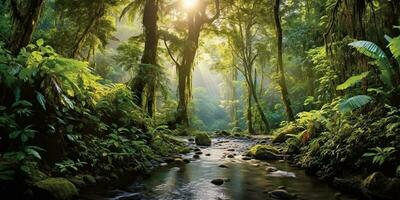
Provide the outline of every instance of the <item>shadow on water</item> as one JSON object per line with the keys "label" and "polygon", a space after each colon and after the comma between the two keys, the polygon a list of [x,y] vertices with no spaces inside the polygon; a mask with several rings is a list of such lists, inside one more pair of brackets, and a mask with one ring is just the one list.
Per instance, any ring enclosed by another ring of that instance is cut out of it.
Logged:
{"label": "shadow on water", "polygon": [[[277,162],[273,163],[262,162],[255,160],[243,161],[240,155],[252,143],[242,140],[229,140],[231,141],[219,144],[220,140],[215,140],[213,147],[202,149],[203,153],[200,160],[197,160],[185,165],[161,167],[153,172],[149,178],[134,183],[122,189],[106,190],[97,190],[87,191],[82,194],[82,199],[149,199],[172,200],[196,200],[229,199],[234,200],[249,199],[253,200],[270,199],[267,192],[275,189],[280,186],[284,186],[291,193],[297,195],[298,199],[317,200],[324,200],[337,199],[335,196],[336,191],[326,184],[312,177],[306,176],[303,170],[290,167],[287,163],[281,163]],[[264,168],[272,166],[280,170],[277,176],[271,176]],[[211,180],[219,178],[226,180],[223,185],[217,186],[211,183]],[[233,158],[227,158],[226,155],[235,153],[238,155]],[[236,152],[228,152],[227,148],[234,148]],[[343,195],[340,199],[354,199]],[[229,168],[223,168],[219,167],[220,163],[225,165]],[[209,152],[212,156],[202,156]],[[192,157],[190,154],[185,157]]]}

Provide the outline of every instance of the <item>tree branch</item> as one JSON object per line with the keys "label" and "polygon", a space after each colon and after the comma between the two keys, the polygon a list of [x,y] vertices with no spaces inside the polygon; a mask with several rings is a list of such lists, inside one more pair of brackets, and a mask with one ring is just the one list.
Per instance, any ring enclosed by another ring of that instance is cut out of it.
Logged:
{"label": "tree branch", "polygon": [[166,37],[163,38],[164,44],[170,57],[176,65],[178,67],[180,67],[180,65],[175,58],[174,58],[170,49],[168,46],[167,42],[165,38]]}
{"label": "tree branch", "polygon": [[220,10],[221,12],[220,5],[220,1],[218,0],[213,1],[215,2],[216,12],[214,16],[210,18],[207,18],[205,21],[205,23],[211,23],[217,19],[218,19],[218,18],[220,15]]}

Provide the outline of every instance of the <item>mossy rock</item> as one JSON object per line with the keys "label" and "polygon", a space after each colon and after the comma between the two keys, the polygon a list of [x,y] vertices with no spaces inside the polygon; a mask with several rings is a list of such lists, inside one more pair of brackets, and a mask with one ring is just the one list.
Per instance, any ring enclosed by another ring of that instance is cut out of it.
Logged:
{"label": "mossy rock", "polygon": [[251,156],[257,159],[261,159],[274,160],[279,159],[282,157],[279,155],[279,151],[275,148],[271,146],[267,145],[265,145],[257,144],[250,149],[247,155]]}
{"label": "mossy rock", "polygon": [[232,135],[227,131],[223,130],[224,131],[217,131],[215,132],[216,136],[223,137],[227,137]]}
{"label": "mossy rock", "polygon": [[33,185],[36,187],[35,197],[36,196],[40,199],[49,199],[64,200],[68,200],[77,199],[78,195],[78,191],[76,187],[71,182],[64,178],[48,178],[46,179],[38,182]]}
{"label": "mossy rock", "polygon": [[362,184],[363,190],[366,196],[367,196],[378,199],[393,199],[393,200],[397,199],[400,195],[400,179],[396,178],[389,178],[380,172],[375,172],[363,180]]}
{"label": "mossy rock", "polygon": [[196,145],[205,146],[211,146],[211,140],[209,136],[207,135],[209,134],[203,133],[197,133],[195,137],[195,141]]}
{"label": "mossy rock", "polygon": [[294,125],[290,125],[286,127],[284,127],[280,129],[276,132],[274,137],[272,141],[274,143],[282,143],[284,142],[291,137],[291,135],[299,134],[298,133],[303,130],[305,130],[300,127],[292,126]]}

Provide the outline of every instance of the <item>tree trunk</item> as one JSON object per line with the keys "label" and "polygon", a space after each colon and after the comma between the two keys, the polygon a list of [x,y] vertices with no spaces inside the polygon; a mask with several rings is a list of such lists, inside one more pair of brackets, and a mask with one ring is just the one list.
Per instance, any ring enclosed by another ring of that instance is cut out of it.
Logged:
{"label": "tree trunk", "polygon": [[44,0],[30,0],[28,1],[10,0],[10,4],[13,23],[12,33],[9,41],[7,45],[7,49],[9,49],[13,55],[17,55],[21,49],[29,44],[38,21],[42,8],[44,4]]}
{"label": "tree trunk", "polygon": [[248,133],[250,134],[254,134],[255,132],[253,127],[252,112],[252,101],[251,103],[252,97],[252,91],[249,85],[247,85],[248,94],[247,99],[248,103],[247,110],[247,119]]}
{"label": "tree trunk", "polygon": [[198,46],[198,42],[200,34],[201,28],[204,22],[197,14],[189,14],[189,21],[188,26],[189,24],[188,34],[185,45],[183,51],[183,56],[181,64],[178,68],[178,91],[179,99],[177,111],[176,122],[181,124],[185,126],[189,126],[188,108],[189,100],[191,98],[192,86],[192,68]]}
{"label": "tree trunk", "polygon": [[71,54],[71,58],[78,58],[79,51],[81,50],[82,46],[84,43],[91,30],[96,24],[100,18],[104,15],[105,11],[104,5],[101,5],[94,14],[90,20],[89,24],[86,27],[80,35],[81,36],[78,36],[74,44]]}
{"label": "tree trunk", "polygon": [[[249,76],[247,80],[248,86],[250,88],[252,97],[253,97],[258,111],[265,128],[265,131],[269,132],[270,131],[270,127],[268,121],[262,108],[260,103],[259,102],[259,98],[258,100],[256,88],[252,81],[253,77],[252,78],[251,73],[248,73]],[[251,96],[248,97],[251,98]]]}
{"label": "tree trunk", "polygon": [[237,81],[237,72],[235,68],[232,72],[232,77],[231,90],[232,94],[231,99],[232,103],[231,107],[231,111],[233,126],[235,127],[239,127],[239,121],[238,117],[236,101],[237,99],[237,94],[235,84],[236,79]]}
{"label": "tree trunk", "polygon": [[157,57],[158,39],[159,39],[157,22],[158,20],[158,0],[147,0],[144,8],[143,19],[142,23],[143,23],[145,38],[145,45],[143,54],[141,60],[141,64],[138,72],[136,76],[132,82],[131,89],[133,93],[135,102],[137,105],[142,106],[143,102],[143,94],[147,83],[152,83],[148,85],[152,87],[147,90],[152,94],[147,94],[151,102],[146,103],[148,107],[147,110],[149,115],[153,117],[153,110],[155,91],[155,85],[156,78],[154,74],[149,79],[150,68],[157,66]]}
{"label": "tree trunk", "polygon": [[281,88],[282,98],[282,100],[285,106],[287,117],[289,121],[294,121],[294,115],[292,110],[290,106],[291,106],[288,91],[286,84],[285,75],[283,64],[283,60],[282,39],[282,29],[280,20],[280,16],[279,12],[280,8],[280,0],[275,0],[274,11],[274,15],[276,30],[277,41],[278,53],[278,57],[277,59],[278,63],[279,84]]}

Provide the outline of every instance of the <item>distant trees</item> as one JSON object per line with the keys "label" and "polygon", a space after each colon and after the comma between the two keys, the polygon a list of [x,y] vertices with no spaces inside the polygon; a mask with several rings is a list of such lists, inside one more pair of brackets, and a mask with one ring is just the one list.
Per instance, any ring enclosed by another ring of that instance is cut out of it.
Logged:
{"label": "distant trees", "polygon": [[276,30],[277,46],[277,72],[279,77],[278,79],[278,83],[281,89],[282,96],[282,100],[284,104],[286,112],[287,118],[290,121],[294,121],[294,115],[292,110],[288,91],[286,83],[285,74],[283,63],[283,56],[282,37],[283,39],[282,31],[280,15],[280,0],[275,0],[274,9],[274,17]]}

